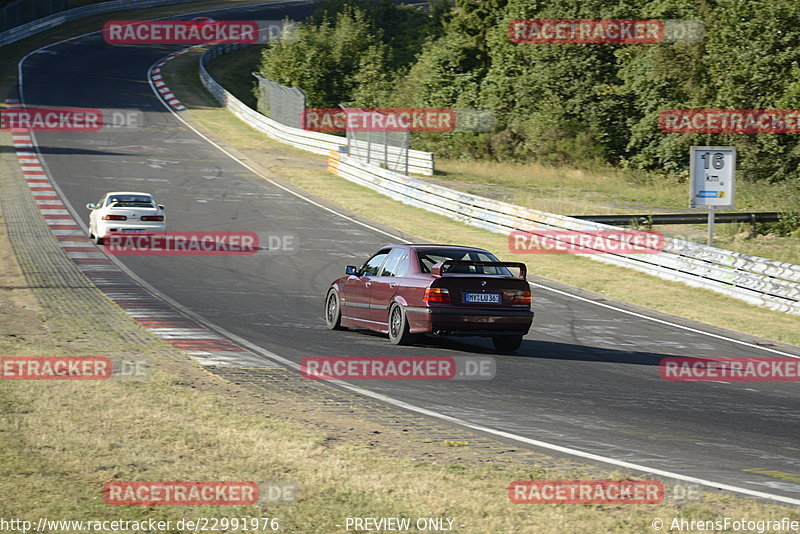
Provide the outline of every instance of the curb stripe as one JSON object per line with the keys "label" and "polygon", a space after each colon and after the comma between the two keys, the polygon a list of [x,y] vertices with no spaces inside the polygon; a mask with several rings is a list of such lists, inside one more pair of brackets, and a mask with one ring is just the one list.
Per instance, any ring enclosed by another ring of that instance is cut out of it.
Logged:
{"label": "curb stripe", "polygon": [[[40,212],[50,230],[67,256],[95,286],[144,328],[148,329],[157,337],[177,350],[187,349],[186,354],[194,358],[202,365],[241,366],[275,366],[275,364],[240,346],[236,345],[215,331],[188,317],[141,286],[108,257],[102,247],[95,246],[67,209],[66,204],[52,185],[30,135],[26,133],[12,134],[12,142],[23,177]],[[160,82],[164,87],[164,99],[176,109],[186,109],[164,83]],[[162,79],[157,68],[151,71],[151,79]],[[13,106],[13,101],[9,99],[6,103],[8,108]]]}
{"label": "curb stripe", "polygon": [[176,57],[190,51],[194,46],[169,55],[157,63],[150,69],[149,76],[151,82],[155,87],[157,91],[161,95],[162,99],[174,109],[180,111],[187,109],[173,93],[164,81],[161,72],[161,68],[168,61],[170,61]]}

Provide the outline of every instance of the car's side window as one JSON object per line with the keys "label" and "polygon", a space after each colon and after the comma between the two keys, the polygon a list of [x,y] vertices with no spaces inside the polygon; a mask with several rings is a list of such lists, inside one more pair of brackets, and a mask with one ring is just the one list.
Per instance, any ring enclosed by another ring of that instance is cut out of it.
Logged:
{"label": "car's side window", "polygon": [[406,275],[408,268],[408,250],[398,248],[392,250],[382,270],[381,276],[392,277],[400,277]]}
{"label": "car's side window", "polygon": [[369,260],[365,264],[360,271],[359,276],[376,276],[383,264],[385,260],[388,255],[388,251],[382,251],[374,256]]}

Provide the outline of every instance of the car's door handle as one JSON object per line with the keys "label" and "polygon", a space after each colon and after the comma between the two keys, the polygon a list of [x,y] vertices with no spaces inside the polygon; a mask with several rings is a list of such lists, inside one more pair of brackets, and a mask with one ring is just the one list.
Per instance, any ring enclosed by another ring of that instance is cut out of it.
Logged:
{"label": "car's door handle", "polygon": [[390,288],[394,288],[398,286],[399,284],[395,282],[391,283],[389,285]]}
{"label": "car's door handle", "polygon": [[366,283],[365,281],[365,287],[369,287],[373,284],[372,283],[371,281],[367,281]]}

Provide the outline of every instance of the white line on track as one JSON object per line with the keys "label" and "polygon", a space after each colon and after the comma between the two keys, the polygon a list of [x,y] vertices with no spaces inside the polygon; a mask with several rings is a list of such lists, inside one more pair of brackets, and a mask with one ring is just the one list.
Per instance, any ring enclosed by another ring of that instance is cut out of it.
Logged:
{"label": "white line on track", "polygon": [[[344,388],[400,408],[478,431],[537,447],[633,470],[731,492],[800,506],[800,499],[781,496],[680,474],[533,439],[477,424],[421,407],[341,381],[329,381]],[[186,315],[214,329],[230,339],[255,352],[295,370],[300,370],[300,365],[246,340],[207,320],[161,292],[139,277],[115,257],[109,257],[117,266],[137,282]],[[770,352],[797,358],[798,356],[791,354],[663,320],[602,303],[539,284],[529,282],[531,285],[569,297],[655,322]],[[153,92],[169,112],[199,136],[237,162],[258,175],[258,171],[203,134],[186,121],[163,99],[151,80],[151,72],[157,63],[163,65],[163,58],[148,69],[147,78]],[[336,211],[282,185],[269,178],[264,179],[281,189],[317,207],[351,222],[401,242],[405,239]],[[29,53],[21,59],[18,65],[18,73],[20,100],[24,103],[23,65],[29,56],[53,46],[100,32],[92,32],[53,43]],[[59,189],[60,195],[80,226],[85,229],[85,225]],[[263,5],[294,3],[294,0],[282,2],[271,2]],[[206,10],[181,14],[185,15],[221,10]],[[253,6],[235,6],[227,9],[234,9]]]}
{"label": "white line on track", "polygon": [[[471,429],[542,448],[634,470],[732,492],[791,504],[800,505],[800,500],[720,483],[663,470],[541,441],[480,425],[458,418],[406,403],[406,402],[341,381],[330,381],[344,388],[404,409],[463,426]],[[656,322],[767,351],[798,358],[798,356],[711,333],[597,302],[538,284],[530,284],[567,296]],[[300,365],[260,347],[196,315],[195,319],[216,329],[231,339],[254,351],[299,371]],[[401,237],[393,235],[378,228],[354,219],[316,202],[268,178],[264,180],[320,208],[379,233],[403,241]],[[230,157],[256,174],[259,174],[257,170],[241,160],[191,125],[162,100],[163,105],[184,124],[198,135]],[[185,313],[191,313],[176,302],[170,299],[170,303]],[[158,97],[158,92],[151,83],[151,88]]]}

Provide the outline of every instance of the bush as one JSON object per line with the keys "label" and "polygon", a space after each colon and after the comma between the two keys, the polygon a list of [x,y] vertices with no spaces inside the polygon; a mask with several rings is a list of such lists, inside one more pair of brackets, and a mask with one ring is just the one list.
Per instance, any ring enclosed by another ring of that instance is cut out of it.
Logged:
{"label": "bush", "polygon": [[[795,134],[668,134],[657,129],[660,110],[677,108],[800,109],[800,4],[795,0],[645,0],[462,0],[433,2],[429,13],[385,0],[327,0],[308,25],[301,28],[298,41],[278,43],[264,54],[262,74],[281,83],[300,86],[309,94],[309,106],[334,106],[343,101],[364,106],[482,108],[495,112],[498,129],[488,133],[428,134],[414,136],[415,146],[435,150],[439,155],[572,164],[610,163],[627,169],[653,171],[686,180],[690,145],[736,145],[740,178],[750,181],[788,181],[800,184],[800,145]],[[699,43],[619,44],[515,44],[507,36],[508,23],[515,19],[570,19],[674,19],[703,21],[707,33]]]}

